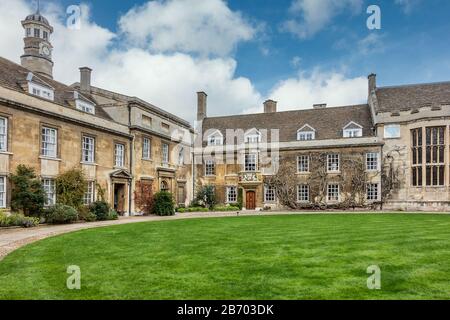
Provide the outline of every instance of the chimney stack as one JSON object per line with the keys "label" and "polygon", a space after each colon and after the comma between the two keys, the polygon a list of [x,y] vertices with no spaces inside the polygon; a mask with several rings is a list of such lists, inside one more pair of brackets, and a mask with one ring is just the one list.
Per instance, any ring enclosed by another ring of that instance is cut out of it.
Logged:
{"label": "chimney stack", "polygon": [[87,67],[81,67],[80,70],[80,85],[81,91],[88,92],[90,92],[91,88],[91,77],[92,69],[91,69]]}
{"label": "chimney stack", "polygon": [[376,74],[373,73],[368,76],[368,83],[369,95],[371,95],[372,91],[374,91],[376,88]]}
{"label": "chimney stack", "polygon": [[321,104],[315,104],[313,105],[313,109],[322,109],[326,108],[327,104],[325,103]]}
{"label": "chimney stack", "polygon": [[273,113],[277,112],[277,102],[273,100],[268,100],[264,102],[264,113]]}
{"label": "chimney stack", "polygon": [[198,103],[197,116],[197,121],[201,121],[207,117],[207,94],[204,92],[197,92]]}

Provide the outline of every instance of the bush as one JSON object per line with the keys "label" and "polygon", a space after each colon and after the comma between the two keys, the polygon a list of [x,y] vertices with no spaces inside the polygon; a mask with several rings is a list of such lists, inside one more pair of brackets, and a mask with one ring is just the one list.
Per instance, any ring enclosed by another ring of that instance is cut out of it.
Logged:
{"label": "bush", "polygon": [[104,201],[96,201],[91,204],[89,208],[90,212],[95,215],[97,220],[100,221],[110,220],[110,207],[108,203]]}
{"label": "bush", "polygon": [[211,208],[216,204],[215,191],[215,190],[214,186],[208,185],[209,186],[204,186],[200,188],[197,192],[197,194],[196,201],[206,207]]}
{"label": "bush", "polygon": [[41,182],[36,175],[33,168],[22,165],[19,165],[16,170],[16,173],[11,175],[12,190],[11,207],[13,211],[21,212],[26,216],[36,216],[38,217],[42,214],[45,201],[46,195]]}
{"label": "bush", "polygon": [[78,214],[76,209],[70,206],[58,204],[57,204],[53,207],[48,209],[45,215],[46,222],[52,224],[68,224],[78,220]]}
{"label": "bush", "polygon": [[213,211],[223,212],[232,211],[240,211],[241,209],[236,205],[231,205],[229,206],[217,206],[213,208]]}
{"label": "bush", "polygon": [[155,194],[154,199],[153,213],[157,215],[163,216],[167,216],[174,215],[175,211],[173,197],[172,199],[172,194],[162,191],[164,192],[159,192]]}
{"label": "bush", "polygon": [[109,212],[108,216],[108,220],[118,220],[118,216],[119,217],[117,212],[113,209],[112,208]]}
{"label": "bush", "polygon": [[97,219],[96,215],[91,212],[89,206],[83,206],[79,208],[78,209],[78,215],[79,219],[88,222],[92,222],[97,220]]}
{"label": "bush", "polygon": [[87,189],[87,182],[84,175],[83,170],[75,168],[59,175],[56,179],[56,183],[57,203],[64,205],[71,206],[77,209],[83,206],[83,201],[84,195]]}
{"label": "bush", "polygon": [[40,219],[35,217],[27,217],[22,214],[13,214],[9,215],[9,216],[2,212],[0,212],[0,227],[7,227],[18,226],[26,228],[35,227],[39,225],[40,221]]}
{"label": "bush", "polygon": [[177,212],[181,213],[190,212],[188,213],[195,212],[208,212],[209,210],[210,209],[203,207],[199,206],[195,206],[193,207],[183,208],[179,208],[178,207]]}

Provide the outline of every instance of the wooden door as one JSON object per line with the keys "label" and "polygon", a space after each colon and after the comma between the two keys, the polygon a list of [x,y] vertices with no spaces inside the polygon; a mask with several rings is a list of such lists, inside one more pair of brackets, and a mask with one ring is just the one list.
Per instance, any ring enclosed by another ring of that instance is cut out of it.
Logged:
{"label": "wooden door", "polygon": [[254,210],[256,207],[256,193],[253,191],[248,191],[246,194],[246,209],[249,210]]}

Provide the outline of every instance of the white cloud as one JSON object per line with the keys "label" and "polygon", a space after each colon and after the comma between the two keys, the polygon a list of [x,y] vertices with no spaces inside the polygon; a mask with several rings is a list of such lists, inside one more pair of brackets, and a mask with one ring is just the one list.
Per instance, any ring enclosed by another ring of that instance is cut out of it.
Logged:
{"label": "white cloud", "polygon": [[[344,74],[336,72],[324,72],[317,70],[309,75],[300,72],[297,77],[281,81],[276,85],[272,89],[267,97],[278,101],[279,105],[278,110],[281,111],[297,109],[307,109],[312,108],[313,104],[326,103],[330,106],[339,106],[365,103],[367,100],[367,81],[366,77],[347,78]],[[253,109],[248,110],[252,112],[261,112],[261,108]]]}
{"label": "white cloud", "polygon": [[383,41],[385,35],[372,32],[370,34],[363,38],[358,41],[358,51],[359,53],[364,55],[382,52],[385,50],[385,45]]}
{"label": "white cloud", "polygon": [[282,24],[282,30],[292,33],[303,40],[314,35],[331,24],[334,17],[340,14],[345,10],[349,10],[353,14],[361,12],[363,0],[341,0],[337,1],[333,0],[293,0],[289,11],[293,18],[286,21]]}
{"label": "white cloud", "polygon": [[178,51],[191,53],[212,54],[224,56],[230,53],[239,42],[252,39],[256,31],[248,22],[244,20],[240,13],[231,11],[223,0],[175,0],[159,1],[150,1],[143,5],[132,9],[120,19],[120,27],[130,41],[158,52],[169,52]]}
{"label": "white cloud", "polygon": [[299,67],[302,61],[301,57],[297,56],[295,56],[291,59],[290,63],[292,67],[297,68]]}
{"label": "white cloud", "polygon": [[411,11],[422,1],[420,0],[395,0],[395,4],[402,6],[403,11],[407,14],[411,13]]}

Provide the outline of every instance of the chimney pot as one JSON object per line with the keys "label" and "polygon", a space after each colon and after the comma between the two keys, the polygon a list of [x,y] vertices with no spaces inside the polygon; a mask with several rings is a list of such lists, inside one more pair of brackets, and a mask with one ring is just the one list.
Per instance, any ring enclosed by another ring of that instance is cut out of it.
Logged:
{"label": "chimney pot", "polygon": [[270,100],[265,101],[264,104],[264,113],[273,113],[277,112],[277,102],[269,99]]}
{"label": "chimney pot", "polygon": [[198,107],[197,110],[197,120],[200,121],[201,121],[207,117],[207,95],[206,93],[201,91],[202,92],[197,92]]}
{"label": "chimney pot", "polygon": [[81,91],[88,92],[90,92],[91,88],[91,79],[92,69],[91,69],[87,67],[81,67],[80,70],[80,85]]}

